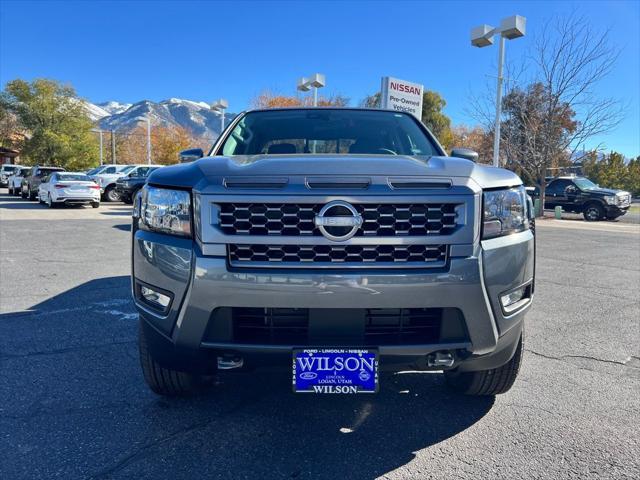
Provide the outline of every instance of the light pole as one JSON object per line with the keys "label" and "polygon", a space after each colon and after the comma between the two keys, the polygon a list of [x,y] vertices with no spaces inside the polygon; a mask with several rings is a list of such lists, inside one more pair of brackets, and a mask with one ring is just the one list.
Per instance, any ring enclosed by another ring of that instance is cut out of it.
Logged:
{"label": "light pole", "polygon": [[100,165],[103,165],[103,130],[99,129],[93,129],[90,131],[94,132],[99,133],[99,138],[100,156]]}
{"label": "light pole", "polygon": [[493,27],[489,25],[483,25],[476,27],[471,30],[471,44],[480,48],[493,45],[495,35],[500,35],[499,51],[498,56],[498,74],[497,83],[496,112],[494,130],[494,140],[493,163],[495,167],[499,166],[500,127],[503,72],[503,68],[505,53],[505,39],[509,40],[521,37],[525,35],[526,23],[526,18],[518,15],[516,15],[502,19],[499,27]]}
{"label": "light pole", "polygon": [[148,165],[151,165],[151,125],[149,117],[146,117],[147,129],[147,159]]}
{"label": "light pole", "polygon": [[225,111],[228,107],[228,101],[225,99],[221,98],[213,103],[211,106],[212,109],[217,111],[220,112],[221,123],[220,134],[221,136],[224,129],[225,119],[224,114],[225,116]]}
{"label": "light pole", "polygon": [[313,88],[313,106],[317,108],[318,94],[318,88],[323,88],[326,84],[325,74],[315,73],[312,77],[308,79],[304,77],[300,78],[297,85],[297,90],[301,91],[306,92]]}

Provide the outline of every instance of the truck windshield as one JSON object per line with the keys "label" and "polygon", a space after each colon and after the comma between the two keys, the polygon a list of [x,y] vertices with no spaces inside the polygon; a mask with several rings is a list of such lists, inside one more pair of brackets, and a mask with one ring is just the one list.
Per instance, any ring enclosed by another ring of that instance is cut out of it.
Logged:
{"label": "truck windshield", "polygon": [[316,154],[357,154],[430,156],[442,154],[438,146],[419,126],[417,121],[408,114],[397,112],[349,109],[292,109],[250,112],[243,116],[228,136],[216,154],[225,156],[275,154],[285,155]]}
{"label": "truck windshield", "polygon": [[575,180],[574,178],[574,183],[582,190],[586,190],[597,189],[598,185],[586,178],[576,178]]}

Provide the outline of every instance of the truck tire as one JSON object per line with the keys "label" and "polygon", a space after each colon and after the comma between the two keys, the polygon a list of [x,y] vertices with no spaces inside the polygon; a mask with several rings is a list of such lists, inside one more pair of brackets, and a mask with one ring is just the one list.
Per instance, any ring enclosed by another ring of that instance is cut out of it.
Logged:
{"label": "truck tire", "polygon": [[524,330],[523,330],[516,350],[512,358],[503,366],[493,369],[470,372],[445,371],[445,379],[449,387],[457,391],[466,395],[483,396],[491,396],[507,392],[513,385],[518,374],[522,359],[524,338]]}
{"label": "truck tire", "polygon": [[198,393],[206,388],[211,383],[208,377],[177,371],[160,366],[153,358],[149,352],[147,346],[147,341],[144,329],[140,323],[139,330],[139,355],[145,381],[154,393],[159,395],[172,397],[181,396],[186,396]]}
{"label": "truck tire", "polygon": [[115,186],[108,186],[104,193],[104,197],[107,201],[111,202],[115,202],[120,201],[120,196],[115,189]]}
{"label": "truck tire", "polygon": [[583,215],[586,221],[599,221],[604,217],[605,213],[603,207],[597,203],[591,203],[586,205],[583,211]]}

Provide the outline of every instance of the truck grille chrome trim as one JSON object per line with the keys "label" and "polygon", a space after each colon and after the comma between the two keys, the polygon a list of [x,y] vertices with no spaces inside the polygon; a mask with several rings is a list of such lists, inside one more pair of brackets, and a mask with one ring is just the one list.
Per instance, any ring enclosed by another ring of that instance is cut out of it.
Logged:
{"label": "truck grille chrome trim", "polygon": [[294,268],[307,267],[315,268],[325,266],[337,268],[366,266],[371,267],[390,267],[431,268],[444,266],[447,260],[448,250],[446,245],[267,245],[261,244],[243,245],[229,244],[228,248],[229,262],[233,266]]}
{"label": "truck grille chrome trim", "polygon": [[[225,235],[275,236],[308,236],[321,237],[322,233],[313,221],[325,204],[247,203],[219,203],[219,227]],[[353,205],[363,219],[362,225],[355,234],[356,237],[381,237],[445,235],[453,233],[457,226],[457,203],[431,203],[427,204],[357,204]]]}

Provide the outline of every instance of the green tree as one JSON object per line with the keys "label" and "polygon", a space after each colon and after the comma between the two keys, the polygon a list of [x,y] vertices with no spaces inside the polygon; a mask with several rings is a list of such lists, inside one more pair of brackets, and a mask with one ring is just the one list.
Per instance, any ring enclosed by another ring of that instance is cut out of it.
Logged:
{"label": "green tree", "polygon": [[453,137],[451,130],[451,119],[442,112],[447,103],[439,93],[429,90],[425,90],[423,94],[422,117],[422,121],[436,137],[447,150],[452,147]]}
{"label": "green tree", "polygon": [[596,183],[604,187],[627,190],[635,195],[640,195],[640,157],[633,159],[626,163],[624,156],[616,152],[612,152],[599,159],[596,152],[588,152],[582,162],[582,167],[585,175]]}
{"label": "green tree", "polygon": [[[442,112],[447,103],[440,94],[434,91],[426,90],[423,93],[422,117],[421,120],[436,137],[447,150],[453,147],[453,143],[455,138],[451,130],[451,119]],[[374,94],[366,96],[360,103],[360,107],[371,108],[380,108],[381,104],[381,95],[379,91]]]}
{"label": "green tree", "polygon": [[625,189],[629,191],[635,195],[633,196],[640,196],[640,155],[634,159],[630,160],[627,166],[627,171]]}
{"label": "green tree", "polygon": [[20,125],[28,134],[24,142],[22,154],[37,164],[61,166],[71,170],[84,168],[97,164],[98,150],[96,137],[91,131],[93,125],[88,117],[82,100],[78,98],[73,88],[48,79],[37,79],[32,82],[17,79],[7,83],[4,90],[0,95],[0,102],[7,110],[15,115]]}

